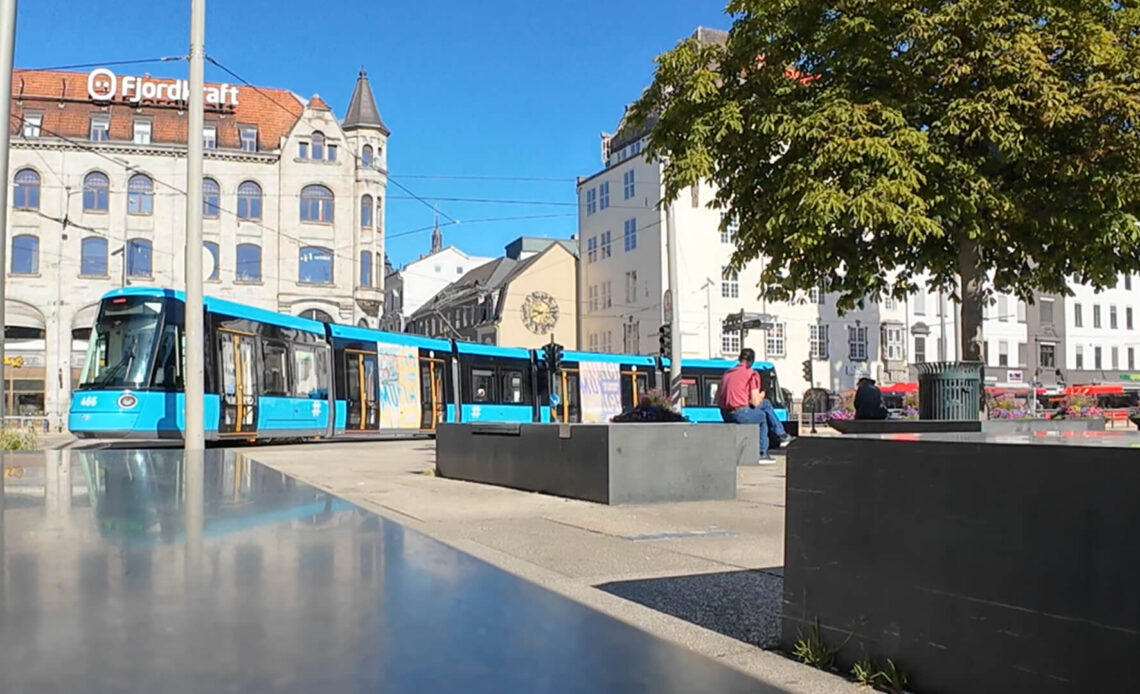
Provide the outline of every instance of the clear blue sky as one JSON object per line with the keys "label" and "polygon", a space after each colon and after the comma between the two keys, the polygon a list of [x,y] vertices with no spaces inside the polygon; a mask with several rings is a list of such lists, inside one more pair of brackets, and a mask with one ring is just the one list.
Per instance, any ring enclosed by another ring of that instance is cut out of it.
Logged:
{"label": "clear blue sky", "polygon": [[[329,2],[320,6],[295,0],[207,1],[207,53],[255,85],[290,89],[306,98],[317,92],[342,116],[359,68],[366,66],[384,120],[392,131],[388,161],[391,177],[424,198],[474,198],[561,203],[546,205],[438,201],[441,212],[460,220],[539,215],[566,215],[545,219],[463,224],[444,228],[445,241],[473,254],[498,255],[506,243],[522,234],[566,237],[576,232],[574,178],[600,169],[600,130],[612,131],[625,107],[652,78],[653,58],[701,25],[727,29],[731,21],[722,11],[727,0],[575,0],[571,2],[438,0],[434,2]],[[33,68],[186,54],[190,1],[158,0],[81,3],[58,0],[23,1],[18,8],[16,66]],[[432,224],[432,211],[390,184],[387,222],[389,255],[398,266],[427,249],[431,231],[409,232]],[[185,77],[185,62],[115,68],[119,73]],[[444,176],[527,177],[559,179],[554,181],[468,180]],[[207,81],[234,81],[207,64]]]}

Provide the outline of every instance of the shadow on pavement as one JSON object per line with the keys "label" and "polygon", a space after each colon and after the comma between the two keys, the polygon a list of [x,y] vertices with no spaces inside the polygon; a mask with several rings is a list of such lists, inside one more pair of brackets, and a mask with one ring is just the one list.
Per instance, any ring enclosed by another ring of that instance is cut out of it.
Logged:
{"label": "shadow on pavement", "polygon": [[772,649],[778,645],[783,584],[782,566],[757,570],[747,570],[614,582],[595,586],[604,591],[741,641],[766,649]]}

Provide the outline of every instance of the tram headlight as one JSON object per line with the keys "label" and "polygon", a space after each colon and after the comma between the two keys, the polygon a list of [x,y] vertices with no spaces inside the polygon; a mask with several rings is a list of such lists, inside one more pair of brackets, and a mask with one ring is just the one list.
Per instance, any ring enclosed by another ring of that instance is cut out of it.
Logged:
{"label": "tram headlight", "polygon": [[133,408],[138,403],[137,397],[128,392],[120,395],[117,402],[120,408],[125,409]]}

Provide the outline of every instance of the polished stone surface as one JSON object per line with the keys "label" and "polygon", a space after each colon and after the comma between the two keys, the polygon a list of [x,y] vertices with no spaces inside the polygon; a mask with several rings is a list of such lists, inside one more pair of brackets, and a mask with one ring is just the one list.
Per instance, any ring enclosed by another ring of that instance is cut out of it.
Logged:
{"label": "polished stone surface", "polygon": [[999,433],[995,432],[951,433],[907,433],[885,434],[857,434],[845,436],[844,440],[856,440],[860,439],[897,441],[902,442],[937,442],[983,444],[1072,446],[1108,448],[1140,448],[1140,432],[1125,430],[1095,430],[1093,431],[1046,431]]}
{"label": "polished stone surface", "polygon": [[531,584],[435,541],[227,451],[208,451],[204,463],[185,462],[179,450],[103,450],[4,455],[0,510],[0,689],[4,692],[82,691],[87,692],[372,691],[395,692],[777,692],[742,674]]}

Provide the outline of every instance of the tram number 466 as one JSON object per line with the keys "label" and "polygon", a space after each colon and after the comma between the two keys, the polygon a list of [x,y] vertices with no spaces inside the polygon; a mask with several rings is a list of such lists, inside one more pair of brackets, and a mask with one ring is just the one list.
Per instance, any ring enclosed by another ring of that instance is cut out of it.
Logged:
{"label": "tram number 466", "polygon": [[87,396],[79,399],[79,405],[83,407],[94,407],[97,403],[97,396]]}
{"label": "tram number 466", "polygon": [[21,467],[3,467],[3,478],[22,478],[24,475],[24,469]]}

